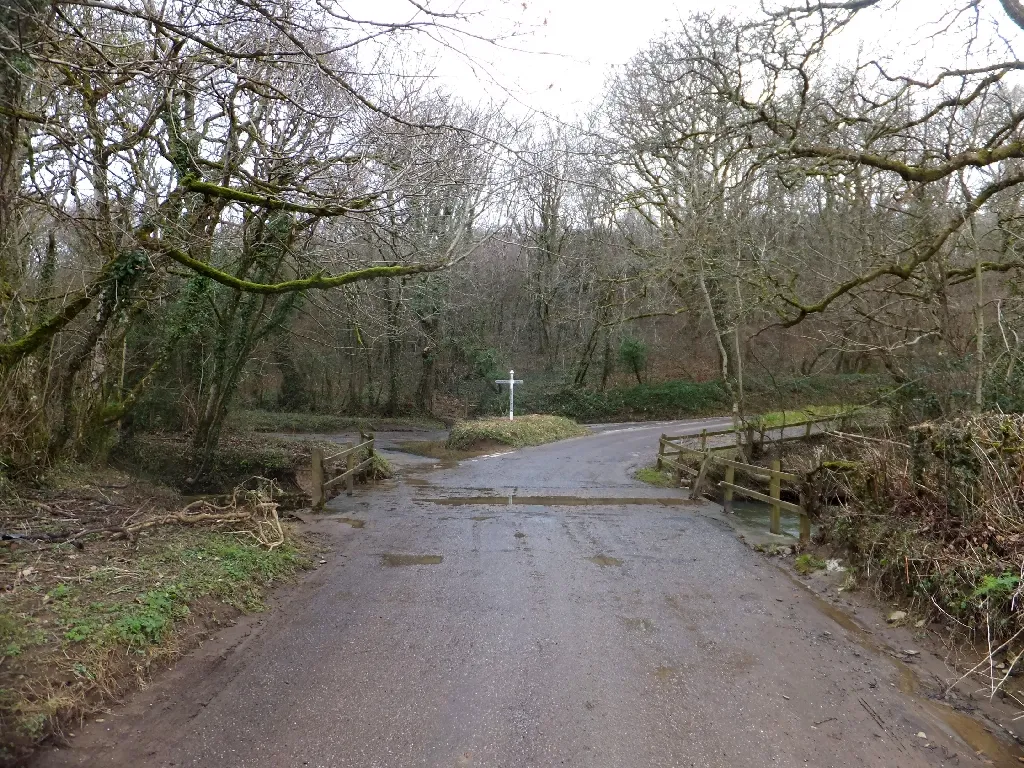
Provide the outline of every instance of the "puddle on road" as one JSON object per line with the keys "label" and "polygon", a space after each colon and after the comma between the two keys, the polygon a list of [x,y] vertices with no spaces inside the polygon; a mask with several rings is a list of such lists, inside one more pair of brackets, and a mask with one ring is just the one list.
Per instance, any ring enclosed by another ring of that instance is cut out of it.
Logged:
{"label": "puddle on road", "polygon": [[919,693],[919,682],[916,670],[910,665],[894,657],[894,650],[876,639],[843,610],[824,599],[787,571],[783,570],[784,574],[810,597],[820,611],[828,616],[851,635],[856,642],[870,652],[883,656],[896,667],[899,674],[897,686],[900,691],[910,696],[930,713],[943,722],[964,742],[974,751],[982,754],[997,768],[1019,768],[1024,762],[1024,750],[991,733],[983,722],[948,705]]}
{"label": "puddle on road", "polygon": [[407,485],[414,487],[429,487],[433,486],[433,483],[426,479],[417,477],[403,477],[402,482]]}
{"label": "puddle on road", "polygon": [[480,515],[469,518],[475,522],[481,522],[489,520],[494,519],[494,515]]}
{"label": "puddle on road", "polygon": [[678,671],[676,668],[669,666],[659,666],[655,671],[655,677],[660,681],[668,681],[673,679],[678,675]]}
{"label": "puddle on road", "polygon": [[363,528],[365,525],[365,521],[347,517],[336,517],[332,519],[345,523],[354,528],[359,529]]}
{"label": "puddle on road", "polygon": [[472,497],[450,497],[423,499],[424,502],[447,506],[499,505],[508,506],[633,506],[692,506],[699,503],[681,498],[604,497],[550,496],[474,496]]}
{"label": "puddle on road", "polygon": [[386,567],[396,567],[420,565],[436,565],[442,563],[444,556],[434,555],[415,555],[393,554],[381,554],[382,564]]}
{"label": "puddle on road", "polygon": [[601,554],[593,557],[587,558],[590,561],[601,567],[616,566],[622,566],[622,561],[616,558]]}
{"label": "puddle on road", "polygon": [[516,531],[518,532],[515,532],[514,537],[518,539],[526,538],[527,534],[524,533],[520,531]]}
{"label": "puddle on road", "polygon": [[627,629],[642,632],[652,632],[655,628],[654,622],[648,618],[622,618],[622,620]]}

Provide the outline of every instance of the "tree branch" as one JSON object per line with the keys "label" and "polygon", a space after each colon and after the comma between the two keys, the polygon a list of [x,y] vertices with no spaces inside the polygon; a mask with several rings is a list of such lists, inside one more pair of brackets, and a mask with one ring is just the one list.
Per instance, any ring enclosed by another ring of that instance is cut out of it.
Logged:
{"label": "tree branch", "polygon": [[1024,4],[1019,0],[1001,0],[1001,4],[1005,12],[1018,27],[1024,29]]}
{"label": "tree branch", "polygon": [[339,205],[331,206],[312,206],[288,202],[269,195],[240,190],[203,181],[186,175],[181,182],[189,191],[273,210],[278,210],[324,217],[334,217],[365,209],[373,203],[375,196],[351,199]]}
{"label": "tree branch", "polygon": [[228,287],[244,292],[263,294],[281,294],[314,289],[329,289],[356,282],[386,277],[402,276],[434,272],[449,267],[454,261],[443,261],[427,264],[395,265],[385,265],[365,268],[333,276],[318,274],[308,277],[276,283],[258,283],[242,279],[216,268],[205,262],[195,259],[184,252],[164,244],[149,242],[145,246],[153,251],[167,256],[192,270]]}

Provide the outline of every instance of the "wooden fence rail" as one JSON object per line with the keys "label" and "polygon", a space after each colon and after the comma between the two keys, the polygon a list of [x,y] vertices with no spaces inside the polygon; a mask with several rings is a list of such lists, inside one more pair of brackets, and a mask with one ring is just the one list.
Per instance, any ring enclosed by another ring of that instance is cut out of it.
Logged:
{"label": "wooden fence rail", "polygon": [[[683,474],[687,474],[694,479],[691,485],[690,499],[695,499],[701,494],[707,473],[713,464],[725,466],[725,479],[717,485],[722,491],[723,505],[726,512],[731,514],[734,496],[738,496],[764,502],[770,505],[770,531],[774,534],[781,534],[781,511],[785,510],[800,516],[800,542],[805,543],[809,542],[811,530],[810,521],[801,485],[804,480],[798,475],[782,471],[780,460],[773,460],[770,468],[745,463],[719,455],[724,451],[737,451],[735,446],[717,449],[706,448],[702,451],[682,447],[669,442],[663,435],[659,448],[658,467],[672,469],[677,485],[681,483]],[[769,493],[765,494],[761,491],[738,484],[736,480],[736,471],[769,480]],[[782,482],[796,485],[801,503],[795,504],[781,499]],[[699,470],[682,463],[682,457],[688,454],[693,459],[700,459]],[[675,453],[666,450],[666,445],[676,447]]]}
{"label": "wooden fence rail", "polygon": [[[314,448],[312,452],[312,506],[317,509],[322,509],[327,500],[328,491],[342,483],[346,483],[346,493],[351,496],[353,492],[355,477],[361,472],[371,467],[374,459],[374,449],[375,439],[373,434],[366,435],[360,430],[360,442],[356,445],[345,449],[328,457],[324,457],[322,449]],[[345,459],[345,471],[330,479],[326,479],[325,468],[329,463],[336,462],[341,459]],[[360,462],[359,457],[366,450],[367,457]]]}
{"label": "wooden fence rail", "polygon": [[[771,427],[766,427],[759,430],[760,440],[762,448],[766,437],[772,444],[806,439],[812,436],[814,425],[831,422],[838,422],[841,430],[852,413],[847,412],[823,416],[813,417]],[[666,456],[698,452],[703,453],[708,450],[707,443],[709,437],[729,435],[735,435],[736,429],[732,427],[715,430],[702,430],[699,434],[676,436],[662,434],[659,443],[658,460],[657,465],[659,469],[663,468]],[[752,444],[755,427],[748,422],[740,429],[747,433],[747,445]],[[699,450],[683,445],[682,440],[699,440]],[[805,427],[803,433],[786,435],[785,430],[801,426]],[[729,451],[735,449],[734,445],[710,449],[720,451]],[[769,434],[774,430],[779,430],[780,434],[776,438]]]}

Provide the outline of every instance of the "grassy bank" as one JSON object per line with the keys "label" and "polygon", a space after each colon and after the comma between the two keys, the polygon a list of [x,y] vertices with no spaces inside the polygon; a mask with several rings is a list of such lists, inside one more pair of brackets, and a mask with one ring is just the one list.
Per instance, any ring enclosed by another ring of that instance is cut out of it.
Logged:
{"label": "grassy bank", "polygon": [[227,420],[227,427],[235,433],[284,433],[331,434],[359,430],[367,431],[437,429],[446,428],[443,422],[427,417],[383,417],[342,415],[318,413],[271,411],[238,409],[231,412]]}
{"label": "grassy bank", "polygon": [[452,427],[446,447],[457,450],[472,450],[481,446],[494,445],[508,446],[513,448],[548,443],[568,438],[589,434],[589,430],[567,418],[547,415],[529,415],[519,417],[512,421],[502,417],[458,422]]}
{"label": "grassy bank", "polygon": [[677,484],[670,472],[660,470],[655,466],[639,468],[635,473],[635,478],[641,482],[657,487],[668,488],[677,487]]}
{"label": "grassy bank", "polygon": [[846,553],[865,581],[885,596],[904,601],[911,610],[938,620],[953,620],[958,627],[1003,641],[1024,629],[1024,609],[1022,605],[1021,564],[1024,560],[1024,490],[1019,479],[1024,475],[1024,415],[989,414],[944,422],[922,424],[887,442],[837,448],[824,464],[830,467],[825,492],[844,503],[830,506],[820,522],[825,542]]}
{"label": "grassy bank", "polygon": [[329,454],[340,450],[340,444],[323,440],[249,435],[229,435],[222,438],[206,475],[198,481],[195,477],[195,464],[188,439],[182,435],[168,434],[149,435],[139,434],[116,449],[110,460],[115,466],[134,475],[190,493],[225,493],[254,476],[275,480],[284,491],[295,492],[302,490],[302,477],[309,472],[311,451],[318,446]]}
{"label": "grassy bank", "polygon": [[809,405],[798,408],[779,411],[772,411],[750,418],[750,422],[763,429],[775,429],[794,424],[798,424],[807,420],[833,416],[852,412],[856,406],[848,405]]}
{"label": "grassy bank", "polygon": [[291,578],[307,564],[311,545],[291,535],[271,549],[257,541],[259,530],[241,521],[212,529],[195,525],[165,524],[140,529],[126,538],[106,530],[58,544],[35,538],[42,533],[62,537],[82,528],[118,528],[180,510],[185,502],[170,491],[137,483],[122,474],[106,472],[86,483],[9,498],[0,503],[4,531],[23,531],[29,538],[4,541],[0,598],[0,764],[23,757],[55,734],[74,729],[81,719],[112,703],[197,644],[202,638],[240,613],[263,610],[267,589]]}

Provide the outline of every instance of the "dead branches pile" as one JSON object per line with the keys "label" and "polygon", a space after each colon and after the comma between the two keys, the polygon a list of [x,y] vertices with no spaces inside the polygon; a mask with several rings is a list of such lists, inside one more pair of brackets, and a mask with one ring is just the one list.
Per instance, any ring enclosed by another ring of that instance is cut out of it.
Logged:
{"label": "dead branches pile", "polygon": [[215,499],[206,498],[193,501],[178,511],[146,514],[145,507],[119,521],[58,532],[43,531],[5,532],[3,538],[14,541],[30,541],[55,543],[69,543],[80,547],[85,539],[97,536],[133,540],[143,531],[159,526],[170,525],[207,526],[215,528],[232,528],[248,534],[268,549],[274,549],[285,542],[285,533],[278,514],[279,504],[274,497],[280,497],[282,491],[273,480],[256,476],[242,486],[236,487],[226,503],[218,504]]}

